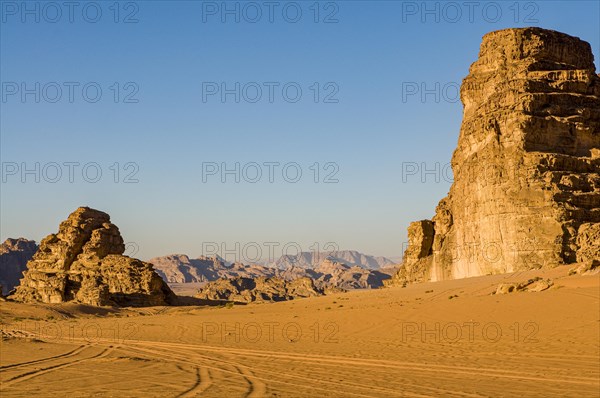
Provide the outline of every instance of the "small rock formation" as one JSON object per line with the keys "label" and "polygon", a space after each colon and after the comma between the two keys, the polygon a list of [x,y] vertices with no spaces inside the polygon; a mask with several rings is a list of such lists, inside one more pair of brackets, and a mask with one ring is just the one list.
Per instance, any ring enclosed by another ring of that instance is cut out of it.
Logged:
{"label": "small rock formation", "polygon": [[452,158],[454,181],[447,197],[441,200],[431,221],[420,221],[409,226],[409,246],[405,253],[403,265],[394,279],[394,283],[404,283],[452,279],[532,269],[600,258],[600,76],[596,74],[593,55],[589,44],[577,38],[558,32],[537,28],[497,30],[484,36],[478,60],[473,64],[461,87],[461,97],[464,107],[463,120],[457,147]]}
{"label": "small rock formation", "polygon": [[346,290],[353,289],[361,289],[378,288],[383,286],[385,280],[390,279],[390,275],[384,273],[379,271],[366,269],[356,266],[350,266],[344,263],[338,261],[334,258],[330,257],[324,260],[318,267],[314,269],[313,278],[316,278],[316,284],[323,286],[330,286]]}
{"label": "small rock formation", "polygon": [[320,296],[326,293],[325,289],[317,287],[311,278],[301,278],[291,281],[287,281],[278,277],[268,278],[261,277],[253,279],[251,278],[238,277],[231,279],[221,279],[209,283],[199,291],[195,297],[201,299],[217,301],[225,301],[245,303],[257,301],[272,301],[276,302],[308,297]]}
{"label": "small rock formation", "polygon": [[576,275],[574,274],[583,275],[592,275],[600,273],[600,260],[590,260],[586,261],[574,264],[574,265],[569,271],[569,275]]}
{"label": "small rock formation", "polygon": [[43,239],[37,252],[27,264],[27,270],[16,291],[10,298],[17,301],[30,302],[57,303],[72,301],[98,306],[105,305],[144,306],[173,304],[177,298],[163,280],[153,270],[152,265],[123,255],[125,245],[117,227],[111,223],[109,214],[86,207],[80,207],[60,224],[58,233],[50,235]]}
{"label": "small rock formation", "polygon": [[546,290],[552,286],[553,286],[553,282],[549,279],[545,280],[539,277],[535,277],[524,282],[516,283],[503,283],[498,286],[495,294],[504,294],[517,292],[521,291],[534,292],[538,292]]}
{"label": "small rock formation", "polygon": [[21,238],[16,239],[10,238],[0,245],[0,284],[2,287],[0,294],[6,295],[18,285],[19,281],[27,267],[26,266],[27,262],[33,257],[38,248],[37,244],[32,240]]}

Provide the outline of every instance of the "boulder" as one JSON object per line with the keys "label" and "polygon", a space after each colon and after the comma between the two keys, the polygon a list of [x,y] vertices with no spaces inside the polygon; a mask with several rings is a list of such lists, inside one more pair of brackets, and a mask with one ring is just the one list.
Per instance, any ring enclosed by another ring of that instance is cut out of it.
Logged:
{"label": "boulder", "polygon": [[495,294],[505,294],[517,292],[521,291],[534,292],[538,292],[546,290],[552,286],[553,286],[553,282],[549,279],[543,279],[539,277],[535,277],[526,281],[518,283],[505,283],[499,284],[496,290]]}

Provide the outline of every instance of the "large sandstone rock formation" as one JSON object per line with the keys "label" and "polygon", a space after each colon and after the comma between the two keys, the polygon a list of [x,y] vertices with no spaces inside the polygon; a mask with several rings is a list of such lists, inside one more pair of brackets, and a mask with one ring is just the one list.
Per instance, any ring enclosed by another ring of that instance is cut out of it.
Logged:
{"label": "large sandstone rock formation", "polygon": [[405,254],[403,267],[394,278],[394,282],[406,282],[451,279],[537,268],[600,258],[600,76],[596,74],[593,55],[589,44],[577,38],[558,32],[536,28],[498,30],[484,36],[478,60],[473,64],[461,87],[461,99],[464,105],[463,120],[457,147],[452,158],[454,180],[449,193],[439,204],[433,219],[411,224],[409,231],[409,246]]}
{"label": "large sandstone rock formation", "polygon": [[122,255],[125,249],[125,245],[117,227],[111,223],[108,214],[85,207],[80,207],[61,223],[58,233],[50,235],[43,239],[38,250],[28,264],[24,277],[11,298],[18,301],[32,302],[57,303],[72,301],[93,305],[120,305],[133,306],[164,305],[174,303],[176,297],[163,280],[153,270],[151,264]]}
{"label": "large sandstone rock formation", "polygon": [[26,266],[27,263],[37,251],[38,247],[35,241],[22,238],[14,239],[10,238],[0,245],[0,283],[1,289],[0,294],[6,295],[18,285],[19,281],[27,267]]}

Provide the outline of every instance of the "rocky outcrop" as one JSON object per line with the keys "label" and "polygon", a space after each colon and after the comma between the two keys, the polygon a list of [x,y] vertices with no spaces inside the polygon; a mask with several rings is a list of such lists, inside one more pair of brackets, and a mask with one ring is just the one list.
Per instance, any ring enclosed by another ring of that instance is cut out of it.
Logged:
{"label": "rocky outcrop", "polygon": [[18,285],[19,281],[27,267],[26,266],[27,263],[37,251],[38,247],[35,241],[29,240],[22,238],[14,239],[10,238],[0,245],[0,284],[2,287],[0,294],[6,295]]}
{"label": "rocky outcrop", "polygon": [[150,264],[123,255],[125,245],[117,227],[111,223],[109,214],[81,206],[60,224],[58,233],[50,235],[43,239],[37,252],[27,264],[27,270],[12,299],[27,302],[59,303],[73,301],[91,305],[113,305],[136,306],[165,305],[174,303],[176,298],[172,291],[154,270]]}
{"label": "rocky outcrop", "polygon": [[598,260],[592,260],[576,263],[572,265],[572,267],[569,271],[569,275],[577,275],[575,274],[584,275],[592,275],[600,273],[600,259]]}
{"label": "rocky outcrop", "polygon": [[576,256],[578,262],[583,262],[596,260],[600,261],[600,223],[584,223],[578,227],[576,246],[577,248]]}
{"label": "rocky outcrop", "polygon": [[[441,200],[430,223],[412,224],[409,233],[410,244],[405,254],[403,266],[395,278],[395,282],[406,282],[452,279],[554,266],[598,258],[600,246],[600,77],[596,73],[590,45],[580,39],[558,32],[536,28],[498,30],[484,36],[478,60],[473,64],[461,87],[461,99],[464,105],[463,120],[457,147],[452,158],[454,181],[447,197]],[[432,232],[434,241],[429,247]]]}
{"label": "rocky outcrop", "polygon": [[353,289],[359,289],[378,288],[384,286],[384,281],[391,278],[391,276],[382,272],[375,270],[370,270],[355,266],[350,266],[344,263],[336,261],[334,258],[326,258],[314,271],[313,276],[316,280],[316,283],[321,286],[330,286],[346,290]]}
{"label": "rocky outcrop", "polygon": [[389,280],[384,281],[385,285],[396,285],[400,284],[405,285],[409,283],[422,281],[426,278],[431,266],[432,260],[432,250],[434,238],[434,225],[432,221],[428,220],[422,220],[411,223],[408,228],[408,245],[403,257],[403,266],[399,268],[397,273]]}
{"label": "rocky outcrop", "polygon": [[553,281],[549,279],[544,279],[540,277],[536,277],[526,281],[517,283],[505,283],[499,284],[495,293],[496,294],[505,294],[519,292],[523,291],[528,292],[538,292],[543,291],[548,289],[554,285]]}
{"label": "rocky outcrop", "polygon": [[291,281],[287,281],[280,278],[248,278],[238,277],[231,279],[220,279],[216,281],[208,283],[205,287],[201,289],[195,297],[206,300],[217,301],[224,301],[246,303],[257,301],[261,302],[270,301],[276,302],[323,295],[327,292],[325,289],[317,287],[311,278],[301,278]]}

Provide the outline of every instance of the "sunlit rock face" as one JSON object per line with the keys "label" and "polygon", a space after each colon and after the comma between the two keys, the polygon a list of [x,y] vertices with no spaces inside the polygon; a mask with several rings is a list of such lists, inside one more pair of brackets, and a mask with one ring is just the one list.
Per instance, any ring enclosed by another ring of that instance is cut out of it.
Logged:
{"label": "sunlit rock face", "polygon": [[138,306],[163,305],[174,303],[176,297],[167,285],[153,269],[151,264],[123,255],[125,246],[117,226],[111,223],[109,215],[103,212],[85,207],[80,207],[60,224],[58,233],[50,235],[43,239],[37,251],[27,265],[27,269],[12,299],[27,302],[59,303],[71,301],[92,305],[115,305]]}
{"label": "sunlit rock face", "polygon": [[[402,268],[394,280],[400,282],[452,279],[552,266],[600,257],[600,76],[596,74],[593,55],[589,44],[577,38],[558,32],[536,28],[498,30],[484,36],[478,59],[472,66],[461,87],[461,99],[464,105],[463,119],[457,146],[452,158],[454,181],[447,197],[441,200],[431,221],[433,226],[433,242],[428,255],[423,255],[423,239],[414,239],[409,244]],[[408,234],[420,233],[414,228]]]}

